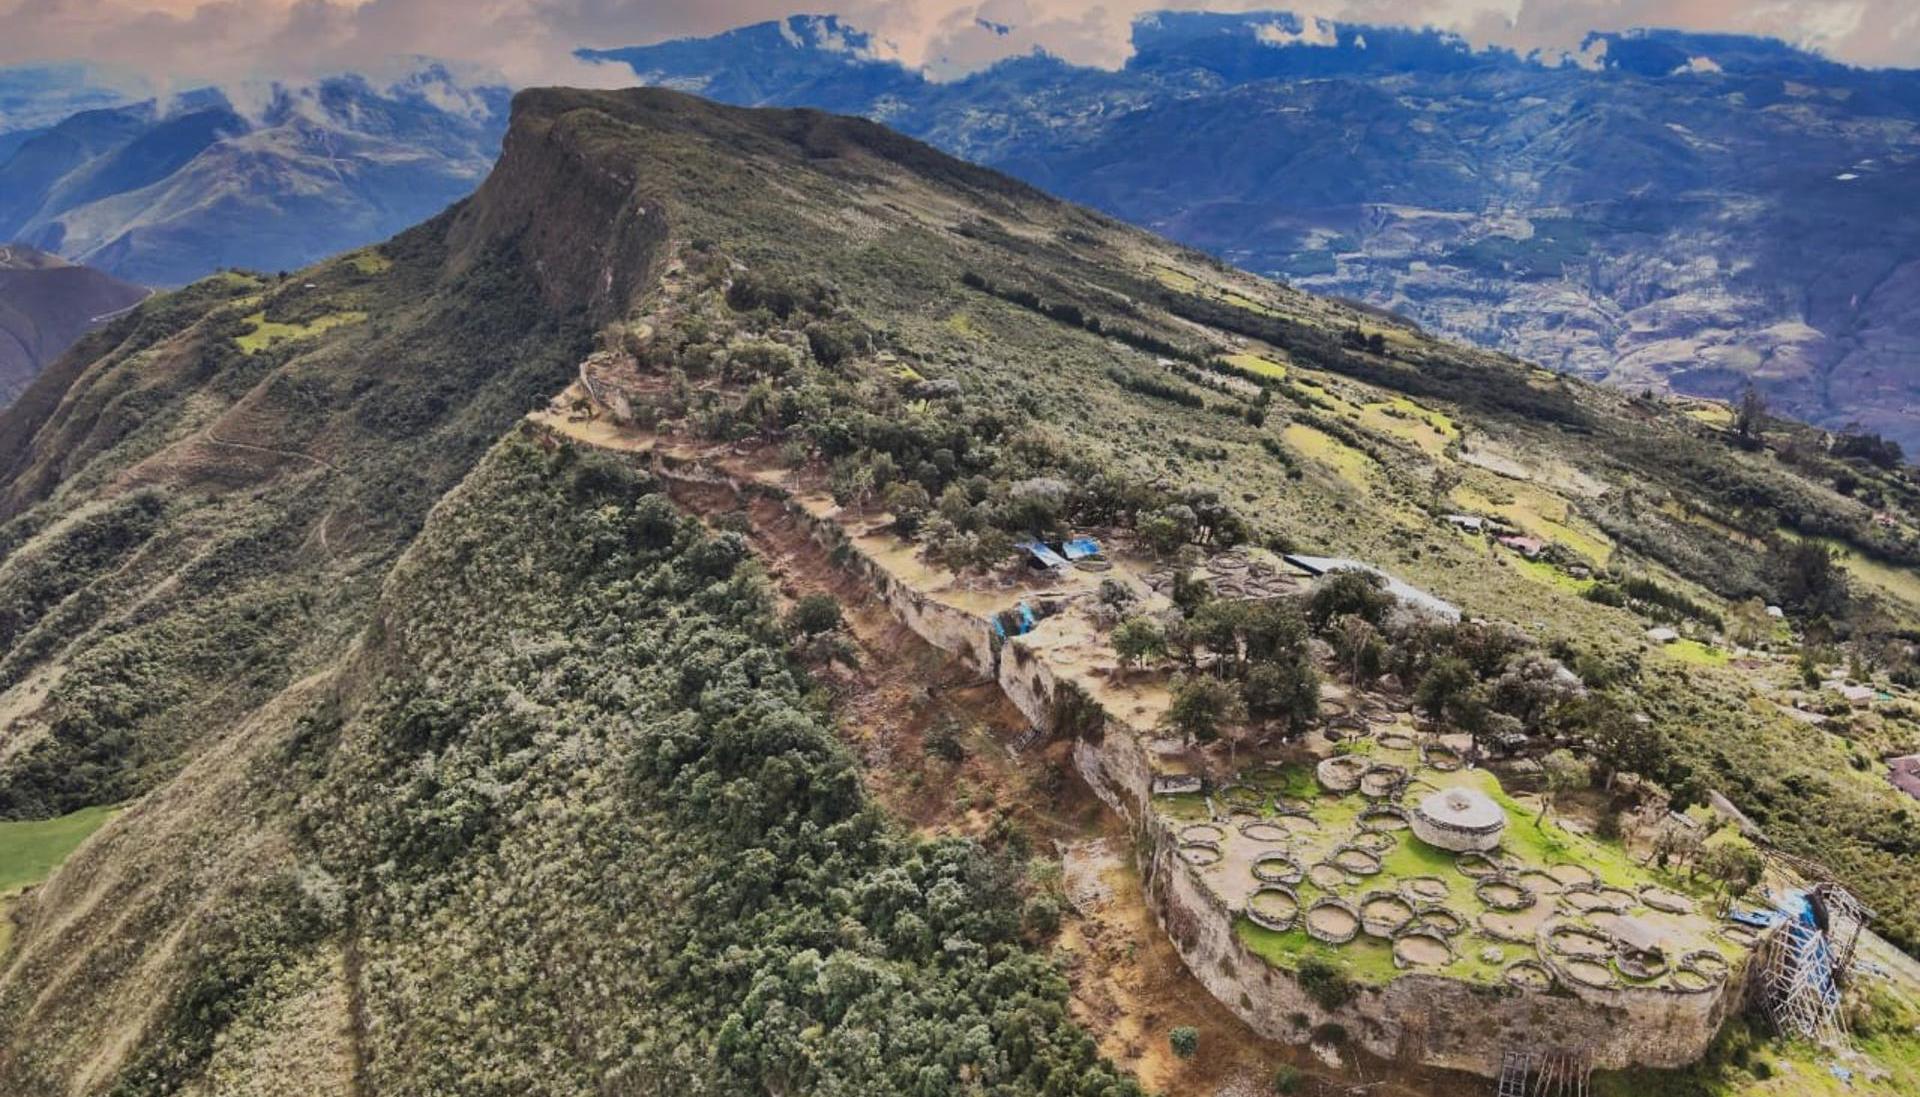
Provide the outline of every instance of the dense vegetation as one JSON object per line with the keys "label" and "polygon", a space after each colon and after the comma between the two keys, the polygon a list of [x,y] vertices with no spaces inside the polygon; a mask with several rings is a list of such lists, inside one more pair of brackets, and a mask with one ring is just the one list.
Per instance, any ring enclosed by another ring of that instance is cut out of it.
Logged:
{"label": "dense vegetation", "polygon": [[1024,861],[1013,846],[991,852],[967,841],[919,842],[897,835],[864,797],[856,768],[787,652],[764,579],[735,533],[707,534],[622,463],[508,441],[459,491],[397,573],[370,702],[356,713],[325,707],[306,716],[287,765],[318,776],[303,829],[337,889],[328,901],[263,888],[255,921],[206,954],[121,1092],[163,1093],[201,1069],[227,1025],[244,1025],[283,956],[329,934],[354,933],[366,967],[370,1083],[383,1093],[775,1092],[946,1094],[1126,1094],[1138,1091],[1094,1059],[1091,1043],[1066,1020],[1063,981],[1020,940]]}

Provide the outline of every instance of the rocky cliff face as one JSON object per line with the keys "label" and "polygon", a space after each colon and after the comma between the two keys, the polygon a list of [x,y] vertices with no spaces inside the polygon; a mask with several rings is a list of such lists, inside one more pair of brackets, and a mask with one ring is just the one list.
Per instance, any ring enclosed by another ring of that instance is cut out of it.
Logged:
{"label": "rocky cliff face", "polygon": [[1786,412],[1833,429],[1858,424],[1920,450],[1920,393],[1906,364],[1920,351],[1920,298],[1911,291],[1920,257],[1920,216],[1909,199],[1920,179],[1920,73],[1852,70],[1768,41],[1660,32],[1595,37],[1583,65],[1471,52],[1450,36],[1371,26],[1325,26],[1325,44],[1275,45],[1302,28],[1288,17],[1162,13],[1135,26],[1135,55],[1118,74],[1080,69],[1043,57],[1014,60],[958,82],[934,83],[864,55],[865,39],[841,25],[801,19],[712,39],[589,55],[630,65],[638,77],[738,101],[817,105],[861,113],[1259,272],[1397,310],[1435,331],[1614,384],[1728,397],[1753,380]]}

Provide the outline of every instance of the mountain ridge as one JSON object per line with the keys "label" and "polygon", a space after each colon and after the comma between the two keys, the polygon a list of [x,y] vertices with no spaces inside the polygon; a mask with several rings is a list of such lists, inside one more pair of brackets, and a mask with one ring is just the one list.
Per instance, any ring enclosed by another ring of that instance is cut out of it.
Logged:
{"label": "mountain ridge", "polygon": [[[860,113],[1265,274],[1398,310],[1434,330],[1587,376],[1732,400],[1750,380],[1781,408],[1832,429],[1868,429],[1920,447],[1920,402],[1899,367],[1915,353],[1904,286],[1920,257],[1920,230],[1900,200],[1919,169],[1920,73],[1854,69],[1765,40],[1659,31],[1591,36],[1598,71],[1469,46],[1446,34],[1326,22],[1327,44],[1276,45],[1259,34],[1269,26],[1297,36],[1307,25],[1291,17],[1164,13],[1135,23],[1135,53],[1117,73],[1083,69],[1036,55],[940,84],[844,45],[860,40],[839,22],[770,24],[720,39],[629,49],[583,51],[585,58],[628,64],[638,76],[753,104],[816,105]],[[752,85],[728,84],[723,72],[755,72]]]}

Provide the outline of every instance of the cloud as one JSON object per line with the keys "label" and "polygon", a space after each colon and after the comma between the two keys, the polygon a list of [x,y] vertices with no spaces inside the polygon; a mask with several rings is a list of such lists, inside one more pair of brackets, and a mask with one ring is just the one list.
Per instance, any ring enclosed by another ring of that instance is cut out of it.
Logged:
{"label": "cloud", "polygon": [[1300,20],[1300,30],[1292,30],[1277,21],[1258,24],[1254,27],[1255,38],[1263,44],[1279,48],[1295,46],[1332,47],[1338,44],[1336,25],[1331,21],[1316,17]]}
{"label": "cloud", "polygon": [[1324,44],[1333,29],[1320,20],[1423,25],[1456,31],[1475,44],[1496,44],[1576,60],[1586,32],[1654,26],[1772,35],[1859,65],[1920,65],[1920,5],[1910,0],[1297,0],[829,0],[218,0],[0,0],[0,63],[81,59],[165,86],[266,78],[292,80],[347,70],[397,78],[425,55],[446,60],[463,79],[484,75],[514,83],[618,84],[631,78],[617,66],[595,66],[572,58],[574,47],[640,44],[719,31],[800,12],[835,11],[852,25],[874,33],[877,53],[946,77],[1008,57],[1043,50],[1077,64],[1115,68],[1129,57],[1131,22],[1156,9],[1289,10],[1300,18],[1295,32],[1274,24],[1271,33],[1291,44]]}

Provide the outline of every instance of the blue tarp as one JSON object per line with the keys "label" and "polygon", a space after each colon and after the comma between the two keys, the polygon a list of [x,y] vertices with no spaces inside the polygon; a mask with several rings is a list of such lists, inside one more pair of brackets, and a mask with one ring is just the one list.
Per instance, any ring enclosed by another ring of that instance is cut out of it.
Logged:
{"label": "blue tarp", "polygon": [[1062,547],[1062,556],[1071,561],[1076,561],[1088,557],[1096,556],[1101,552],[1097,541],[1090,537],[1080,537],[1066,541]]}
{"label": "blue tarp", "polygon": [[1032,610],[1025,602],[1021,602],[1011,611],[994,615],[992,627],[996,636],[1003,640],[1009,637],[1008,629],[1003,623],[1004,619],[1011,617],[1014,623],[1013,636],[1025,635],[1036,627],[1037,620]]}
{"label": "blue tarp", "polygon": [[1047,568],[1068,567],[1068,561],[1042,543],[1035,541],[1019,542],[1016,547],[1030,555],[1034,561]]}
{"label": "blue tarp", "polygon": [[1834,982],[1833,961],[1827,938],[1819,925],[1819,917],[1805,892],[1791,891],[1778,907],[1787,924],[1782,931],[1789,934],[1795,943],[1797,953],[1808,939],[1813,940],[1808,959],[1813,970],[1810,974],[1824,1002],[1831,1007],[1839,1002],[1839,991]]}
{"label": "blue tarp", "polygon": [[1778,916],[1772,912],[1766,911],[1735,910],[1729,913],[1729,918],[1734,921],[1754,928],[1763,929],[1770,927],[1778,920]]}

